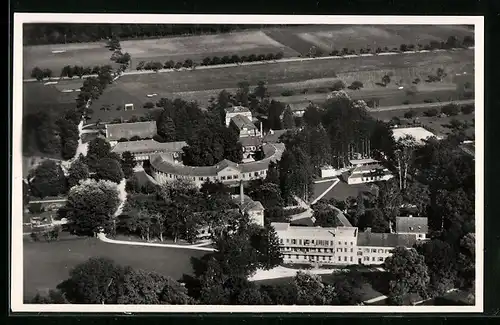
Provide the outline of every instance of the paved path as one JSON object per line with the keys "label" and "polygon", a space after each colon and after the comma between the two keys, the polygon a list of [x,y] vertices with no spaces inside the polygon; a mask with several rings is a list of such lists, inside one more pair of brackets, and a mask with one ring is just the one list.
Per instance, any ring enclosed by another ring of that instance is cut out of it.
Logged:
{"label": "paved path", "polygon": [[333,183],[327,189],[311,202],[311,205],[315,204],[317,202],[323,198],[330,190],[340,182],[341,181],[337,178],[338,179],[334,179]]}
{"label": "paved path", "polygon": [[193,245],[187,245],[167,244],[153,243],[141,242],[137,242],[117,240],[111,239],[106,237],[105,233],[99,233],[97,236],[100,240],[107,243],[124,245],[137,246],[159,247],[170,248],[188,249],[193,250],[212,252],[216,250],[214,248],[202,247],[208,245],[208,243],[197,244]]}

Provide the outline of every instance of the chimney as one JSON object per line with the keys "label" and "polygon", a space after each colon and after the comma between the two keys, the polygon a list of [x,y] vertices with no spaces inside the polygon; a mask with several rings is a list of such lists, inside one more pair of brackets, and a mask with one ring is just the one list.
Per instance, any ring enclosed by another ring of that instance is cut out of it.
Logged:
{"label": "chimney", "polygon": [[244,192],[243,181],[240,181],[240,204],[243,205],[244,203]]}

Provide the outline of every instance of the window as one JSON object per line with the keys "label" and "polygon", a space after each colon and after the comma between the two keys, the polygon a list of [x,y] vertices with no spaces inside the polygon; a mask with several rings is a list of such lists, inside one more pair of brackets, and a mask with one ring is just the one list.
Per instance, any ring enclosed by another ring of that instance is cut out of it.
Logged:
{"label": "window", "polygon": [[302,241],[303,240],[299,239],[299,245],[302,245]]}
{"label": "window", "polygon": [[379,249],[378,251],[379,253],[383,253],[383,249]]}
{"label": "window", "polygon": [[347,246],[347,242],[345,242],[346,247]]}
{"label": "window", "polygon": [[325,261],[326,259],[325,255],[324,257],[323,255],[322,260]]}
{"label": "window", "polygon": [[289,243],[289,239],[286,239],[286,243],[288,244]]}
{"label": "window", "polygon": [[371,251],[372,253],[376,253],[378,251],[376,249],[372,249]]}
{"label": "window", "polygon": [[225,180],[226,178],[226,176],[221,176],[221,180]]}
{"label": "window", "polygon": [[339,240],[338,244],[341,245],[342,244]]}
{"label": "window", "polygon": [[358,256],[362,256],[362,252],[360,251],[358,251],[357,254]]}
{"label": "window", "polygon": [[199,177],[199,181],[203,181],[203,177]]}
{"label": "window", "polygon": [[339,255],[338,260],[341,261],[341,256],[340,257]]}
{"label": "window", "polygon": [[344,248],[344,252],[347,252],[347,248]]}
{"label": "window", "polygon": [[353,246],[353,242],[351,242],[350,245]]}
{"label": "window", "polygon": [[344,256],[344,262],[347,262],[347,256]]}
{"label": "window", "polygon": [[384,260],[384,258],[383,257],[379,257],[378,260],[378,261],[383,262]]}
{"label": "window", "polygon": [[314,244],[316,242],[313,240],[311,240],[311,244]]}
{"label": "window", "polygon": [[353,248],[351,248],[350,250],[351,254],[353,252]]}
{"label": "window", "polygon": [[342,248],[337,248],[337,252],[342,252]]}
{"label": "window", "polygon": [[375,261],[375,257],[372,257],[372,261]]}
{"label": "window", "polygon": [[413,229],[413,227],[409,227],[409,230],[412,231]]}
{"label": "window", "polygon": [[254,176],[257,176],[255,177],[259,176],[258,172],[254,172]]}
{"label": "window", "polygon": [[330,246],[334,246],[334,241],[330,241]]}
{"label": "window", "polygon": [[370,253],[370,249],[366,248],[363,250],[365,253]]}
{"label": "window", "polygon": [[330,257],[329,255],[329,261],[333,260],[332,259],[331,255]]}
{"label": "window", "polygon": [[353,262],[353,257],[351,255],[350,259],[350,262]]}
{"label": "window", "polygon": [[364,261],[369,261],[369,257],[364,257]]}
{"label": "window", "polygon": [[245,178],[246,176],[246,174],[242,174],[242,177]]}
{"label": "window", "polygon": [[233,175],[233,179],[237,179],[240,177],[237,175]]}
{"label": "window", "polygon": [[295,255],[297,260],[298,258],[299,260],[299,255]]}

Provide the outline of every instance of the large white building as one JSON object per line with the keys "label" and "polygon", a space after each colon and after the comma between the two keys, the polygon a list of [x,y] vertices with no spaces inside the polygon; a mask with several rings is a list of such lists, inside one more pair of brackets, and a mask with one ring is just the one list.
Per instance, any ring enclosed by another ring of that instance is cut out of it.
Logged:
{"label": "large white building", "polygon": [[424,144],[425,140],[427,140],[433,137],[440,139],[440,137],[436,137],[436,135],[426,129],[422,127],[409,127],[407,128],[393,128],[392,131],[395,140],[397,141],[405,137],[406,136],[411,136],[415,139],[416,143],[420,145]]}
{"label": "large white building", "polygon": [[180,159],[183,151],[182,148],[188,145],[185,141],[173,142],[168,142],[164,143],[158,142],[152,139],[147,140],[129,141],[119,142],[113,147],[111,151],[120,155],[127,151],[133,154],[135,160],[140,162],[144,161],[149,160],[152,155],[160,153],[167,153],[171,154],[174,159]]}
{"label": "large white building", "polygon": [[296,226],[292,226],[288,223],[270,223],[275,229],[279,239],[284,262],[290,264],[333,265],[355,265],[359,264],[368,265],[379,265],[383,263],[387,257],[391,255],[392,250],[398,246],[411,247],[417,242],[416,236],[409,234],[399,234],[383,233],[359,232],[357,227],[335,227],[329,228]]}

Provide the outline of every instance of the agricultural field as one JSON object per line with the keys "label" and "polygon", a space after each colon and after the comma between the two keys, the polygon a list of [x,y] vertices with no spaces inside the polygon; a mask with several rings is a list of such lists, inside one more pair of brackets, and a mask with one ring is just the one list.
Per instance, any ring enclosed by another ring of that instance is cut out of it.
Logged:
{"label": "agricultural field", "polygon": [[23,85],[23,116],[27,114],[43,110],[64,111],[65,109],[75,107],[76,103],[77,92],[65,93],[56,88],[56,86],[60,87],[66,82],[60,82],[58,85],[46,85],[42,82],[25,82]]}
{"label": "agricultural field", "polygon": [[[318,84],[325,85],[335,78],[358,80],[366,84],[366,88],[382,88],[375,85],[386,72],[392,74],[392,79],[407,85],[418,76],[425,80],[428,74],[435,74],[438,68],[444,67],[447,75],[442,82],[448,89],[453,88],[453,75],[473,69],[473,51],[465,50],[445,53],[427,53],[342,59],[331,59],[270,63],[259,65],[245,65],[215,69],[203,69],[132,75],[126,75],[120,78],[116,84],[110,86],[101,97],[93,104],[94,114],[92,121],[99,119],[105,121],[122,116],[142,115],[147,111],[141,107],[148,101],[154,102],[163,97],[172,98],[179,97],[189,100],[196,100],[205,105],[210,97],[216,95],[221,89],[234,89],[239,81],[248,81],[253,88],[261,79],[267,81],[271,90],[278,92],[282,88],[281,84],[286,83],[289,88],[291,83],[296,83],[295,88],[303,87],[302,83],[309,83],[309,88],[316,79]],[[123,106],[128,103],[133,103],[136,109],[132,111],[123,112],[113,108],[109,111],[99,110],[104,106]],[[386,87],[391,90],[393,85]]]}
{"label": "agricultural field", "polygon": [[113,259],[116,263],[159,273],[179,280],[184,273],[191,274],[192,270],[190,258],[203,256],[207,252],[158,247],[148,247],[112,244],[102,242],[95,238],[82,238],[63,236],[59,241],[51,242],[31,242],[27,237],[24,242],[24,253],[23,257],[24,263],[24,297],[29,299],[34,296],[37,292],[55,288],[59,283],[68,278],[70,270],[78,264],[84,262],[92,257],[105,257]]}
{"label": "agricultural field", "polygon": [[[238,54],[238,55],[263,54],[283,52],[285,57],[293,57],[299,54],[295,51],[273,39],[260,31],[239,32],[223,34],[161,38],[162,39],[129,40],[121,42],[122,52],[127,52],[132,56],[131,69],[135,70],[135,68],[140,61],[158,61],[164,63],[169,60],[176,62],[190,59],[197,62],[208,56],[220,56]],[[29,77],[32,69],[36,66],[51,69],[57,75],[64,65],[71,65],[92,66],[110,64],[111,51],[107,48],[105,42],[90,43],[45,45],[30,46],[24,47],[23,53],[24,57],[24,77]],[[62,51],[66,51],[58,54],[51,51]]]}

